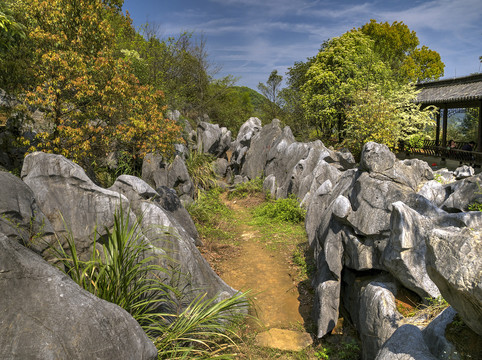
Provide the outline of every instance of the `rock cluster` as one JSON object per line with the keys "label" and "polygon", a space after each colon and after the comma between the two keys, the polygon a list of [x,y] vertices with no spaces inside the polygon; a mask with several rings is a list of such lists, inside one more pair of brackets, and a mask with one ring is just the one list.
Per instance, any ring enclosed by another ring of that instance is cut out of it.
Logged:
{"label": "rock cluster", "polygon": [[158,263],[173,272],[159,274],[165,281],[183,289],[183,298],[179,300],[181,307],[199,295],[206,293],[208,297],[226,298],[237,293],[219,278],[201,255],[196,246],[199,237],[191,218],[172,189],[160,186],[157,191],[141,179],[130,176],[120,176],[110,189],[104,189],[94,184],[79,166],[61,156],[37,152],[29,155],[25,159],[20,179],[6,172],[0,172],[0,291],[2,310],[0,316],[0,359],[24,358],[115,359],[157,359],[157,350],[134,319],[120,307],[99,299],[83,290],[67,276],[45,261],[40,255],[48,257],[48,247],[59,240],[62,244],[68,235],[74,239],[80,259],[87,258],[92,251],[94,239],[100,239],[113,227],[114,215],[121,205],[131,222],[141,219],[141,233],[152,246],[152,254]]}
{"label": "rock cluster", "polygon": [[387,358],[401,338],[405,337],[418,342],[410,354],[434,359],[435,353],[426,339],[435,336],[430,326],[423,330],[404,323],[403,316],[396,310],[395,299],[400,289],[406,288],[418,295],[422,301],[429,297],[443,296],[475,332],[481,334],[482,294],[481,236],[482,212],[468,212],[468,205],[476,201],[482,202],[482,195],[478,189],[482,181],[482,175],[474,176],[472,168],[461,168],[454,172],[443,170],[435,174],[425,162],[415,159],[401,161],[384,145],[369,142],[364,146],[358,166],[349,151],[334,151],[327,148],[319,141],[308,143],[296,142],[289,128],[282,129],[278,120],[262,127],[257,118],[251,118],[243,126],[236,140],[231,144],[232,154],[229,170],[236,181],[245,181],[260,176],[265,178],[264,187],[274,198],[282,198],[294,194],[307,209],[306,226],[308,237],[316,262],[317,271],[314,277],[315,301],[313,312],[318,328],[318,338],[328,334],[336,325],[341,305],[347,310],[360,335],[363,345],[363,359],[374,359],[381,348],[379,359]]}
{"label": "rock cluster", "polygon": [[[324,146],[321,141],[297,143],[289,127],[281,128],[278,119],[263,127],[259,119],[251,118],[242,126],[235,140],[226,128],[204,122],[188,135],[198,150],[216,156],[215,171],[228,182],[235,184],[259,177],[264,177],[264,189],[277,199],[295,195],[307,210],[305,226],[316,264],[316,271],[312,283],[315,293],[313,315],[320,338],[331,332],[343,307],[360,334],[363,359],[458,359],[452,344],[444,338],[444,329],[457,312],[477,334],[482,335],[482,212],[468,211],[469,204],[482,201],[482,174],[474,175],[472,168],[461,168],[454,172],[443,170],[434,173],[426,163],[415,159],[400,161],[386,146],[370,142],[364,145],[359,164],[347,150],[335,151]],[[186,166],[187,149],[180,145],[172,162],[153,154],[145,156],[141,179],[125,175],[118,178],[112,187],[105,189],[94,184],[80,167],[60,156],[41,153],[30,154],[25,160],[20,178],[0,171],[0,274],[1,298],[6,310],[0,316],[0,330],[10,335],[0,340],[0,358],[14,358],[13,354],[21,354],[23,358],[92,358],[95,350],[111,354],[103,358],[155,358],[155,350],[142,331],[123,310],[87,294],[40,257],[51,243],[71,233],[82,258],[91,252],[94,236],[103,236],[113,225],[114,214],[121,204],[132,222],[140,218],[142,235],[152,244],[153,253],[164,267],[178,269],[186,278],[170,279],[185,289],[186,298],[191,299],[202,291],[211,296],[228,297],[236,292],[217,276],[198,251],[199,235],[183,204],[193,200],[194,186]],[[421,300],[442,296],[452,305],[425,327],[410,325],[396,309],[396,297],[405,288],[417,294]],[[43,333],[39,342],[31,334]]]}

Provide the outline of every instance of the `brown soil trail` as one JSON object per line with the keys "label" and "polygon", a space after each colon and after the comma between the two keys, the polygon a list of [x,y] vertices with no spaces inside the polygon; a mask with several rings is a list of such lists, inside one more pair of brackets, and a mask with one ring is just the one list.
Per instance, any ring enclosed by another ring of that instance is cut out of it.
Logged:
{"label": "brown soil trail", "polygon": [[[295,279],[295,271],[289,262],[290,254],[285,251],[277,251],[267,248],[266,241],[261,241],[261,235],[255,227],[248,224],[251,216],[249,208],[253,200],[244,199],[235,201],[229,201],[225,199],[225,204],[235,211],[236,215],[235,231],[239,245],[235,256],[228,256],[221,259],[218,268],[221,276],[231,287],[244,291],[251,290],[255,311],[255,315],[259,318],[261,325],[267,328],[300,328],[300,324],[304,323],[302,313],[307,311],[306,307],[300,306],[300,295],[298,289],[298,283]],[[285,239],[288,244],[291,239]]]}

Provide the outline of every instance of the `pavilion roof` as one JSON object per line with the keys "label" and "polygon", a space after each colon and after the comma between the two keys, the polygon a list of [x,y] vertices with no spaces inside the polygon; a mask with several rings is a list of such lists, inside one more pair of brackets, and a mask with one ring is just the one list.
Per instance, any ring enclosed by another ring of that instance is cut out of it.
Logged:
{"label": "pavilion roof", "polygon": [[450,108],[465,107],[479,107],[482,100],[482,73],[478,74],[456,78],[417,84],[417,88],[421,90],[417,98],[417,102],[426,105],[446,106]]}

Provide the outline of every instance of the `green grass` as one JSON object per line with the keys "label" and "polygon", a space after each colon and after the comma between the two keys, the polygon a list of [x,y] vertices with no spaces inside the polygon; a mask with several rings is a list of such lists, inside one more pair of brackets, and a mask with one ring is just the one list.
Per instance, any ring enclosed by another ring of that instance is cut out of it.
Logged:
{"label": "green grass", "polygon": [[223,191],[219,188],[214,188],[208,191],[200,191],[197,200],[186,208],[187,209],[194,221],[200,235],[203,240],[217,240],[222,242],[230,240],[230,234],[225,229],[229,223],[233,221],[233,212],[221,201],[220,196]]}
{"label": "green grass", "polygon": [[257,224],[267,223],[275,221],[276,222],[281,222],[297,224],[303,222],[307,211],[300,206],[298,201],[295,196],[291,196],[284,199],[278,199],[274,201],[270,201],[255,209],[254,213]]}
{"label": "green grass", "polygon": [[[89,259],[84,261],[80,260],[72,234],[66,237],[67,249],[62,248],[60,240],[57,247],[52,247],[53,262],[83,288],[101,298],[119,305],[131,314],[138,322],[157,347],[159,359],[196,359],[217,358],[228,359],[233,358],[236,348],[235,335],[232,328],[243,318],[248,306],[245,294],[241,293],[228,299],[208,299],[201,295],[184,308],[179,308],[177,298],[182,291],[166,284],[164,280],[170,273],[157,263],[152,251],[152,246],[142,234],[139,217],[133,224],[129,220],[128,213],[121,208],[114,216],[114,225],[112,230],[108,230],[102,245],[94,238],[92,253]],[[165,312],[165,309],[178,309],[178,311]]]}
{"label": "green grass", "polygon": [[216,175],[214,169],[213,162],[216,158],[212,155],[203,153],[200,151],[190,151],[187,158],[185,162],[188,172],[197,194],[201,190],[208,191],[216,186]]}
{"label": "green grass", "polygon": [[254,195],[254,194],[263,192],[263,178],[257,176],[256,178],[244,183],[238,184],[233,190],[228,193],[228,199],[230,200],[235,199],[239,199]]}

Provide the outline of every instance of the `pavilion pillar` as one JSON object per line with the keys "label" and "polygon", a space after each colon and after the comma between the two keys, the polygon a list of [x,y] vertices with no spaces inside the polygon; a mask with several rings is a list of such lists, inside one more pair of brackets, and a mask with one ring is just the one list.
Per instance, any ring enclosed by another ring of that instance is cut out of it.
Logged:
{"label": "pavilion pillar", "polygon": [[443,109],[443,121],[442,146],[445,147],[447,146],[447,137],[448,119],[448,110],[446,104]]}
{"label": "pavilion pillar", "polygon": [[478,135],[477,150],[478,152],[482,152],[482,100],[480,100],[479,104],[479,108],[478,127]]}
{"label": "pavilion pillar", "polygon": [[438,110],[436,117],[436,134],[435,145],[438,146],[440,145],[440,113],[441,109]]}

